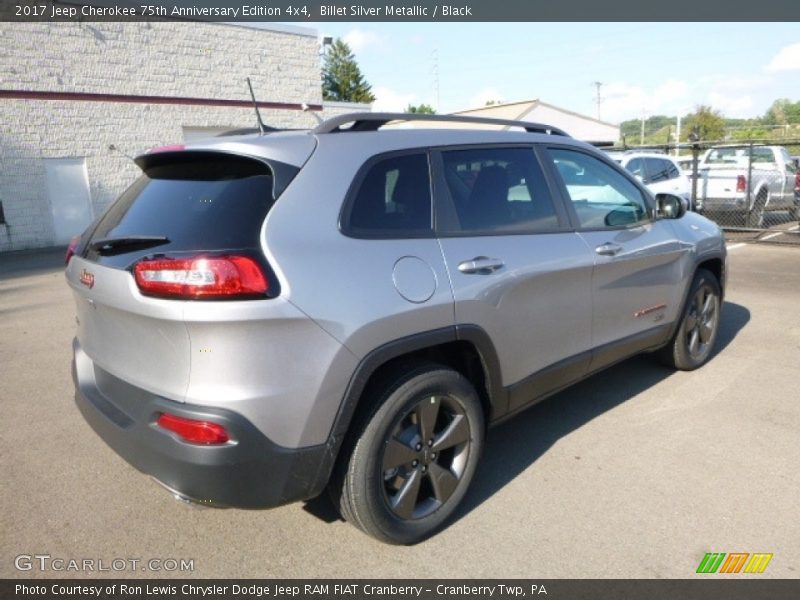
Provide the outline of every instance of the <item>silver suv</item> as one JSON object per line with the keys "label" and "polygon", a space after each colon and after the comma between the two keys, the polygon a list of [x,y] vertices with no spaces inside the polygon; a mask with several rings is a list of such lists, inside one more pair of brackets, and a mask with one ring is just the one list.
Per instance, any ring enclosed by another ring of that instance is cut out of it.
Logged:
{"label": "silver suv", "polygon": [[[312,498],[328,488],[343,517],[377,539],[393,543],[415,543],[439,529],[464,497],[481,455],[487,427],[601,369],[637,353],[656,350],[672,366],[690,371],[708,360],[718,332],[727,254],[719,228],[670,195],[653,196],[631,175],[597,150],[549,126],[473,118],[359,113],[328,120],[312,130],[221,137],[193,147],[169,147],[136,158],[144,174],[68,250],[66,276],[76,299],[78,328],[74,346],[75,399],[86,420],[117,453],[180,497],[204,504],[256,508]],[[384,127],[400,120],[445,121],[450,129]]]}

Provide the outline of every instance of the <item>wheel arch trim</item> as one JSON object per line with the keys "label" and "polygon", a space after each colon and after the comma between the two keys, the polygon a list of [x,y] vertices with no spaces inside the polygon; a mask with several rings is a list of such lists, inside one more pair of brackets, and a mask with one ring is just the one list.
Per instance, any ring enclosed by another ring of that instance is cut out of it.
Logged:
{"label": "wheel arch trim", "polygon": [[392,360],[421,351],[450,343],[462,341],[472,345],[480,358],[486,382],[486,391],[493,415],[498,411],[503,412],[507,408],[506,393],[502,385],[499,362],[494,346],[488,334],[478,325],[456,325],[418,333],[391,341],[376,348],[362,358],[350,379],[331,431],[331,437],[340,438],[346,434],[366,385],[379,368]]}

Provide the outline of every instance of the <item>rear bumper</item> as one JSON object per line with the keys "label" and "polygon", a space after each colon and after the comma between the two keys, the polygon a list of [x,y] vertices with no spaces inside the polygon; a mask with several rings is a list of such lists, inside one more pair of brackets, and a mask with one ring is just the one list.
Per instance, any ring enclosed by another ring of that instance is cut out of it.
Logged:
{"label": "rear bumper", "polygon": [[[75,400],[84,418],[101,438],[130,464],[185,498],[204,505],[246,508],[267,508],[317,496],[325,486],[332,456],[327,445],[290,449],[274,444],[243,416],[232,411],[187,404],[164,399],[124,382],[94,365],[74,340],[73,376],[76,390]],[[225,427],[230,434],[231,442],[219,446],[203,446],[184,442],[155,424],[159,414],[165,412],[187,418],[212,421]]]}

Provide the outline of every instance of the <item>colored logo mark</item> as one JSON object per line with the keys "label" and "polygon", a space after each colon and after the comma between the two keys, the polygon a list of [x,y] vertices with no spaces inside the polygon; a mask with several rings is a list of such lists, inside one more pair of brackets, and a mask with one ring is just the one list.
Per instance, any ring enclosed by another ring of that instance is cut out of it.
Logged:
{"label": "colored logo mark", "polygon": [[771,553],[706,553],[697,568],[696,572],[705,574],[714,573],[763,573],[774,555]]}

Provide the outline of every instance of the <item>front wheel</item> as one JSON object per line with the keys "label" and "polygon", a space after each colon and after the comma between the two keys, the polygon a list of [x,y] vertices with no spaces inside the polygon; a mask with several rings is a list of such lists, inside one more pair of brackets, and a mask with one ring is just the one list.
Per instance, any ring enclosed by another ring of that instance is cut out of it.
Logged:
{"label": "front wheel", "polygon": [[473,476],[482,450],[484,437],[484,418],[480,400],[473,386],[457,371],[428,363],[394,373],[373,390],[372,407],[361,420],[361,426],[336,472],[331,483],[332,496],[344,518],[375,538],[388,543],[409,544],[419,542],[437,531],[452,514],[464,496]]}
{"label": "front wheel", "polygon": [[721,293],[719,284],[715,276],[707,270],[699,269],[695,275],[683,313],[677,330],[669,344],[662,350],[661,357],[666,364],[680,370],[693,370],[703,365],[709,358],[718,335],[721,309]]}

